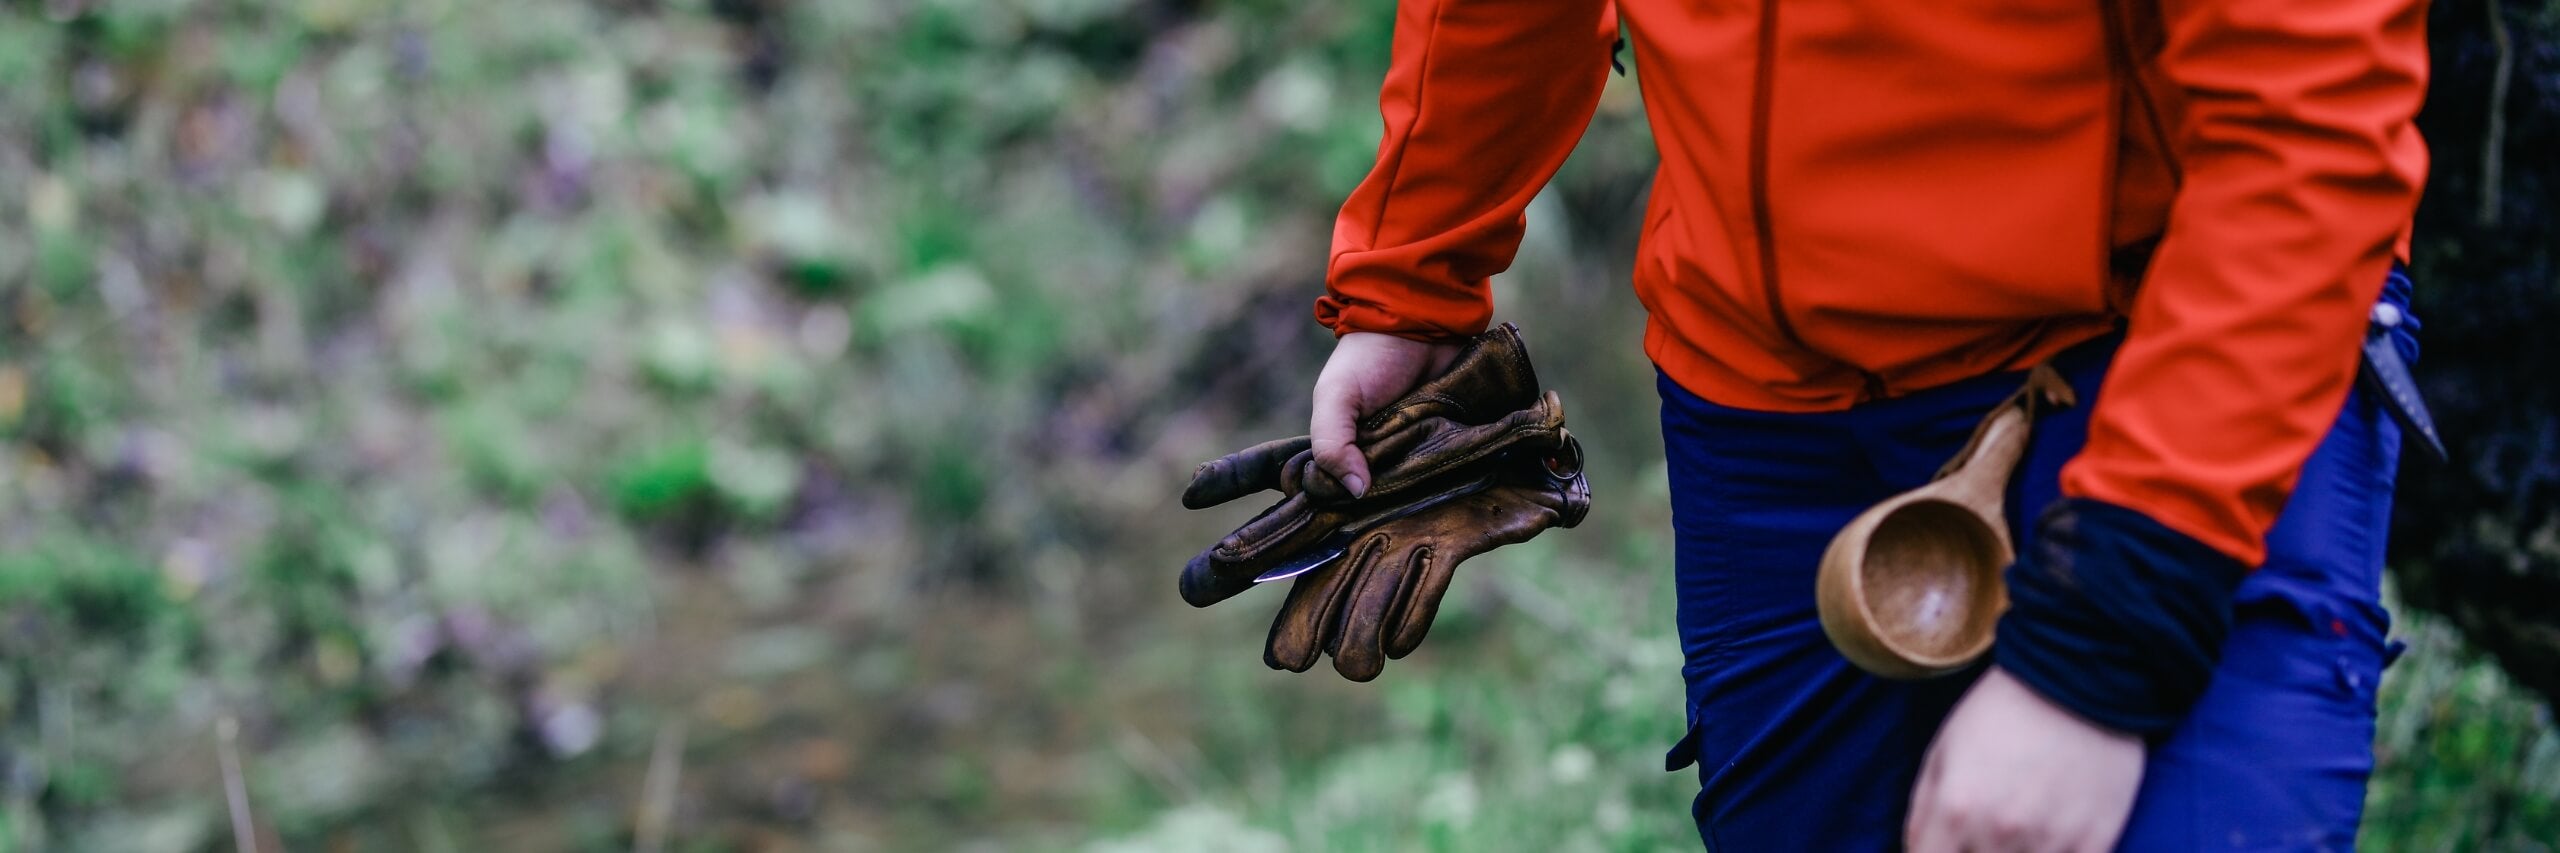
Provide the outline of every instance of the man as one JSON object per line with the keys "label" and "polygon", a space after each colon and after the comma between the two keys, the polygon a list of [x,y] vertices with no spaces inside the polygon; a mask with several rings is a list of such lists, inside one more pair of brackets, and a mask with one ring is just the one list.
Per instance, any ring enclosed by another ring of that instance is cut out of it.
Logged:
{"label": "man", "polygon": [[[1660,381],[1674,505],[1689,728],[1669,763],[1700,768],[1694,817],[1714,850],[2351,849],[2371,754],[2374,684],[2387,655],[2378,576],[2400,429],[2355,384],[2367,332],[2406,349],[2406,228],[2423,180],[2425,153],[2411,122],[2424,94],[2423,5],[2413,0],[2024,0],[1952,4],[1822,0],[1401,0],[1378,165],[1342,208],[1318,318],[1341,337],[1313,390],[1317,463],[1356,493],[1367,483],[1352,424],[1446,364],[1454,341],[1488,325],[1487,279],[1511,262],[1528,202],[1561,164],[1596,107],[1623,12],[1660,157],[1634,276]],[[2038,363],[2052,363],[2079,387],[2081,406],[2043,418],[2010,497],[2019,555],[1991,666],[1931,682],[1888,682],[1857,672],[1826,644],[1814,615],[1814,569],[1827,538],[1863,507],[1927,480],[1981,416]]]}

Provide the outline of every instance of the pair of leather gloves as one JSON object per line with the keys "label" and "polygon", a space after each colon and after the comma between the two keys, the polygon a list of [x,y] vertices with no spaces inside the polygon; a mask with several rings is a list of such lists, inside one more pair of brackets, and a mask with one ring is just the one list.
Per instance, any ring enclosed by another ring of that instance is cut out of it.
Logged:
{"label": "pair of leather gloves", "polygon": [[1355,442],[1369,463],[1374,484],[1358,498],[1315,464],[1307,436],[1266,442],[1199,466],[1182,498],[1186,508],[1201,509],[1271,489],[1282,499],[1192,560],[1181,574],[1183,599],[1201,608],[1227,599],[1263,581],[1297,578],[1273,623],[1264,654],[1268,666],[1300,673],[1311,667],[1320,652],[1332,655],[1336,671],[1355,682],[1375,679],[1388,659],[1403,658],[1423,641],[1458,565],[1475,555],[1529,539],[1551,527],[1575,527],[1587,513],[1590,499],[1579,444],[1564,428],[1564,410],[1553,391],[1541,392],[1517,328],[1506,323],[1470,340],[1448,371],[1359,423]]}

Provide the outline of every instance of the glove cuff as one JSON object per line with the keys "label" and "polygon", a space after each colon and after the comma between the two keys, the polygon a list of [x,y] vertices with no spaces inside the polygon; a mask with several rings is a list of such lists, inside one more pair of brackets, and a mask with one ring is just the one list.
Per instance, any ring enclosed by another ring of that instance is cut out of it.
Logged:
{"label": "glove cuff", "polygon": [[2038,543],[2031,553],[2021,554],[2006,574],[2011,606],[1999,621],[1994,656],[1998,665],[2051,701],[2099,725],[2156,739],[2175,729],[2209,685],[2231,626],[2233,597],[2248,568],[2240,562],[2137,511],[2094,500],[2073,497],[2056,503],[2040,520]]}

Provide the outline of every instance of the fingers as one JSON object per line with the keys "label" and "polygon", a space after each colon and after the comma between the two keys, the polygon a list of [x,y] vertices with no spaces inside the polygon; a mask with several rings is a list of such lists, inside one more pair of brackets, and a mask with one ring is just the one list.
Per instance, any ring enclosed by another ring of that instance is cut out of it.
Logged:
{"label": "fingers", "polygon": [[1184,601],[1195,607],[1206,607],[1234,596],[1251,586],[1250,577],[1237,578],[1234,572],[1226,571],[1216,556],[1217,549],[1213,548],[1190,559],[1178,580],[1178,590]]}
{"label": "fingers", "polygon": [[1310,426],[1311,445],[1315,467],[1342,485],[1349,495],[1356,497],[1366,493],[1370,474],[1365,458],[1354,443],[1361,401],[1355,389],[1338,380],[1333,372],[1329,371],[1316,382]]}
{"label": "fingers", "polygon": [[1995,666],[1968,690],[1937,734],[1923,762],[1906,825],[1906,841],[1912,851],[2073,851],[2110,849],[2125,826],[2136,799],[2145,761],[2145,745],[2135,736],[2096,727],[2051,704]]}
{"label": "fingers", "polygon": [[1504,546],[1524,542],[1559,524],[1559,512],[1539,502],[1540,492],[1535,488],[1498,486],[1488,491],[1471,495],[1444,509],[1441,517],[1465,525],[1463,535],[1444,539],[1428,560],[1418,563],[1417,573],[1387,619],[1391,627],[1384,646],[1389,658],[1401,658],[1419,646],[1433,623],[1457,567],[1470,558]]}
{"label": "fingers", "polygon": [[1341,610],[1352,580],[1358,576],[1357,565],[1367,557],[1368,548],[1356,548],[1343,558],[1299,577],[1275,618],[1266,642],[1265,662],[1270,668],[1302,673],[1312,666],[1319,654],[1333,638]]}
{"label": "fingers", "polygon": [[1253,493],[1280,487],[1284,469],[1289,459],[1309,447],[1310,439],[1306,435],[1261,443],[1200,465],[1182,496],[1182,504],[1188,509],[1199,509],[1217,505]]}
{"label": "fingers", "polygon": [[1366,495],[1373,481],[1366,460],[1357,444],[1357,419],[1390,403],[1413,389],[1429,371],[1451,363],[1457,346],[1413,341],[1382,334],[1356,332],[1341,336],[1314,386],[1310,431],[1316,467],[1339,483],[1350,498]]}
{"label": "fingers", "polygon": [[1349,595],[1332,651],[1336,671],[1349,680],[1364,683],[1380,675],[1388,657],[1384,641],[1390,617],[1407,592],[1409,583],[1433,561],[1433,550],[1426,545],[1407,551],[1389,551],[1384,559],[1368,561],[1367,571],[1362,572]]}
{"label": "fingers", "polygon": [[1436,616],[1457,567],[1467,555],[1426,551],[1416,560],[1412,578],[1406,585],[1409,590],[1397,598],[1393,610],[1383,620],[1390,626],[1384,642],[1384,653],[1391,659],[1401,659],[1417,648],[1426,636]]}
{"label": "fingers", "polygon": [[1556,511],[1536,501],[1521,487],[1506,486],[1463,497],[1431,511],[1391,522],[1360,540],[1343,560],[1301,578],[1275,622],[1266,649],[1266,662],[1275,668],[1304,671],[1320,652],[1331,654],[1337,673],[1355,682],[1376,679],[1388,660],[1401,659],[1416,649],[1427,636],[1458,567],[1474,555],[1527,540],[1555,524]]}
{"label": "fingers", "polygon": [[1187,603],[1204,608],[1251,588],[1257,575],[1277,564],[1279,556],[1310,545],[1322,530],[1311,530],[1304,496],[1292,496],[1269,508],[1187,563],[1179,579],[1179,591]]}
{"label": "fingers", "polygon": [[[1299,673],[1309,669],[1321,653],[1330,653],[1337,673],[1354,682],[1371,681],[1382,672],[1386,660],[1404,657],[1419,641],[1447,585],[1454,562],[1444,565],[1429,546],[1405,550],[1389,535],[1372,535],[1355,546],[1344,558],[1299,578],[1273,623],[1264,654],[1267,666]],[[1417,614],[1416,593],[1428,596],[1418,608],[1422,631],[1405,624]]]}

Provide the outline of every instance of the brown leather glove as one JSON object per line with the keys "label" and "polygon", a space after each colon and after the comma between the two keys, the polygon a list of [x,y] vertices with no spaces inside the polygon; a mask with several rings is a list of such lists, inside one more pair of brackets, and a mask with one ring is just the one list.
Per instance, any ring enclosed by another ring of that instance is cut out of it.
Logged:
{"label": "brown leather glove", "polygon": [[[1375,676],[1387,652],[1398,658],[1420,641],[1456,562],[1555,526],[1573,526],[1588,509],[1588,491],[1581,478],[1579,447],[1564,430],[1561,403],[1553,393],[1540,393],[1517,329],[1505,323],[1469,342],[1448,371],[1361,422],[1355,441],[1369,461],[1374,484],[1356,500],[1313,464],[1306,437],[1267,442],[1200,466],[1183,498],[1195,510],[1258,492],[1277,489],[1284,498],[1191,561],[1180,578],[1183,597],[1196,606],[1207,606],[1249,588],[1263,575],[1324,566],[1301,580],[1274,629],[1270,663],[1303,671],[1318,649],[1352,648],[1353,665],[1337,654],[1338,669],[1360,681]],[[1373,629],[1391,617],[1406,623],[1389,642]],[[1386,579],[1364,596],[1351,596],[1356,578]],[[1363,618],[1373,623],[1365,630],[1337,618]]]}
{"label": "brown leather glove", "polygon": [[1540,394],[1517,328],[1505,323],[1471,340],[1445,372],[1361,422],[1354,440],[1370,463],[1372,486],[1357,499],[1315,465],[1305,437],[1263,443],[1199,466],[1182,499],[1186,508],[1206,508],[1264,490],[1279,490],[1284,498],[1192,560],[1181,575],[1181,595],[1194,606],[1208,606],[1251,587],[1257,577],[1331,536],[1360,529],[1447,488],[1451,475],[1470,464],[1488,459],[1512,445],[1552,437],[1564,424],[1560,402],[1551,394]]}
{"label": "brown leather glove", "polygon": [[[1517,327],[1505,322],[1469,340],[1442,375],[1425,382],[1392,404],[1362,421],[1355,439],[1379,479],[1364,497],[1375,500],[1399,487],[1383,475],[1392,462],[1412,457],[1425,438],[1423,422],[1434,418],[1465,425],[1489,424],[1537,404],[1542,396]],[[1306,435],[1263,443],[1199,466],[1182,499],[1187,508],[1200,509],[1273,488],[1295,495],[1309,471],[1317,476],[1304,484],[1329,501],[1348,497],[1345,490],[1313,465]]]}
{"label": "brown leather glove", "polygon": [[[1440,417],[1421,418],[1383,435],[1364,430],[1360,443],[1365,453],[1378,446],[1403,451],[1400,455],[1373,455],[1370,467],[1377,483],[1361,498],[1325,498],[1326,490],[1340,495],[1342,488],[1314,466],[1302,439],[1263,444],[1204,466],[1186,497],[1186,505],[1203,506],[1226,494],[1218,484],[1266,484],[1283,492],[1283,499],[1194,559],[1186,568],[1181,587],[1185,599],[1196,606],[1207,606],[1251,587],[1258,577],[1329,538],[1363,530],[1419,502],[1432,500],[1482,474],[1471,470],[1516,447],[1553,447],[1563,433],[1563,410],[1554,394],[1545,394],[1531,406],[1487,424],[1466,424]],[[1205,493],[1207,503],[1193,503],[1192,495]],[[1217,482],[1207,487],[1198,486],[1203,477]],[[1280,451],[1293,451],[1284,461],[1276,458]]]}
{"label": "brown leather glove", "polygon": [[1360,534],[1339,559],[1299,577],[1274,622],[1265,649],[1268,666],[1300,673],[1311,667],[1319,651],[1333,655],[1335,671],[1354,682],[1374,680],[1388,659],[1400,659],[1415,649],[1425,637],[1456,569],[1465,560],[1505,545],[1526,541],[1549,528],[1576,526],[1588,512],[1590,499],[1578,442],[1559,429],[1557,446],[1547,454],[1513,452],[1487,468],[1483,490],[1456,494],[1443,503],[1381,523]]}

